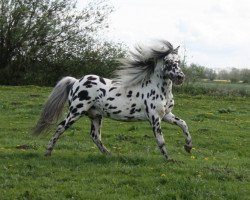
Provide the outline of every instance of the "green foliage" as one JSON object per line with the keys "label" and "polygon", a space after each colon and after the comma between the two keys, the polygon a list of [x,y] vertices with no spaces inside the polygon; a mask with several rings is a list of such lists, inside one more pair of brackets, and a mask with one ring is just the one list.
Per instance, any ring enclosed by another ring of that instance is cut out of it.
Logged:
{"label": "green foliage", "polygon": [[[155,141],[150,127],[147,122],[121,122],[104,119],[102,131],[102,141],[113,153],[109,156],[102,155],[92,141],[89,135],[90,124],[87,118],[82,118],[69,129],[60,139],[51,158],[44,158],[43,153],[52,133],[40,138],[32,137],[29,132],[40,112],[43,103],[49,94],[52,88],[32,87],[2,87],[0,89],[0,161],[0,199],[6,200],[19,199],[51,199],[55,200],[74,199],[185,199],[193,200],[200,199],[225,199],[244,200],[249,199],[249,135],[250,103],[249,98],[235,97],[218,97],[179,95],[175,96],[174,114],[186,120],[192,135],[194,148],[191,155],[187,154],[183,149],[184,139],[179,128],[163,122],[162,127],[171,157],[185,163],[178,164],[166,163],[160,153]],[[223,108],[231,108],[235,112],[223,113],[217,112]]]}
{"label": "green foliage", "polygon": [[239,83],[237,82],[242,81],[244,83],[250,83],[250,69],[244,68],[246,69],[241,69],[233,68],[229,70],[220,70],[217,74],[217,78],[220,79],[225,80],[229,80],[233,83]]}
{"label": "green foliage", "polygon": [[195,82],[204,78],[205,78],[205,74],[206,68],[202,66],[192,63],[190,66],[186,65],[183,65],[182,68],[183,72],[184,72],[186,80],[185,81],[186,84],[188,84],[192,82]]}
{"label": "green foliage", "polygon": [[16,0],[2,0],[0,6],[1,11],[0,20],[0,84],[27,84],[54,85],[56,81],[63,76],[72,74],[79,77],[92,69],[92,73],[100,74],[104,72],[103,68],[109,66],[107,73],[108,77],[113,69],[117,64],[112,60],[122,55],[121,45],[100,41],[97,36],[108,27],[107,19],[113,8],[109,6],[104,1],[98,0],[93,1],[86,6],[81,12],[75,8],[76,0],[26,0],[22,1]]}
{"label": "green foliage", "polygon": [[173,88],[174,93],[180,93],[192,95],[200,95],[219,96],[235,96],[250,97],[250,86],[249,84],[237,83],[222,83],[198,81],[194,83],[185,84],[181,86],[174,86],[174,90]]}

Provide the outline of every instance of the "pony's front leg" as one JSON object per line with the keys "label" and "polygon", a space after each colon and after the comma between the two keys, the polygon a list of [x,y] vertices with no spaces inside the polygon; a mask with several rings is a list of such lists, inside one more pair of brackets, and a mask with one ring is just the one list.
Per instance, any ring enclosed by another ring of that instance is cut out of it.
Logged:
{"label": "pony's front leg", "polygon": [[170,160],[166,147],[164,138],[162,132],[160,124],[161,122],[160,118],[153,115],[154,116],[151,116],[150,122],[152,126],[152,129],[158,145],[160,150],[160,151],[165,158],[169,161]]}
{"label": "pony's front leg", "polygon": [[172,124],[174,124],[178,126],[182,129],[186,144],[184,146],[185,150],[189,153],[191,152],[192,146],[192,141],[191,136],[189,132],[188,127],[185,121],[177,117],[173,114],[171,112],[167,114],[163,117],[162,121],[168,122]]}

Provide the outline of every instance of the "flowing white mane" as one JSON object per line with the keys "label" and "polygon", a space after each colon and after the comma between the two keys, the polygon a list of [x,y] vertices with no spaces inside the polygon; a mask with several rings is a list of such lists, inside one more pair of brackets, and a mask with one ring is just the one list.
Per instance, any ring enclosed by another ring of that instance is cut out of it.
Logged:
{"label": "flowing white mane", "polygon": [[142,83],[148,79],[149,79],[152,74],[153,74],[158,60],[165,57],[166,56],[174,51],[172,44],[167,41],[157,41],[158,44],[155,44],[151,46],[143,46],[137,45],[137,47],[135,47],[134,51],[130,51],[130,57],[122,60],[120,60],[121,64],[122,64],[116,72],[116,77],[115,81],[119,82],[121,83],[123,87],[127,87],[137,85]]}

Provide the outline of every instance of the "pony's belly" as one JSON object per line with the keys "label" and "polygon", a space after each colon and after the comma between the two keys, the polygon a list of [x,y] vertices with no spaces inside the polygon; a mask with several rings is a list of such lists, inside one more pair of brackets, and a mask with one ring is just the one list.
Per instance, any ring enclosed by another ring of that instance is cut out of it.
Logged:
{"label": "pony's belly", "polygon": [[146,116],[143,114],[129,115],[123,114],[125,115],[121,114],[112,114],[105,117],[107,117],[115,120],[122,121],[142,121],[147,120]]}
{"label": "pony's belly", "polygon": [[99,115],[116,120],[125,121],[137,121],[146,120],[147,118],[146,114],[142,110],[141,108],[133,108],[127,109],[126,107],[120,106],[111,105],[108,107],[104,105],[100,104],[95,104],[94,107],[96,111]]}

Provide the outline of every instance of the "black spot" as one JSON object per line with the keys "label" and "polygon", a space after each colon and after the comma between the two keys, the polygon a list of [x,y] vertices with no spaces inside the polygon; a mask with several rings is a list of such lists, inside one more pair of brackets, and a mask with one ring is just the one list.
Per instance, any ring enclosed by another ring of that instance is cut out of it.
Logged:
{"label": "black spot", "polygon": [[120,110],[113,112],[113,114],[117,114],[121,113],[121,110]]}
{"label": "black spot", "polygon": [[155,124],[155,116],[153,114],[152,119],[152,124]]}
{"label": "black spot", "polygon": [[106,84],[106,83],[104,79],[105,78],[99,77],[101,84],[102,82],[105,86]]}
{"label": "black spot", "polygon": [[131,105],[131,107],[135,107],[137,105],[135,103]]}
{"label": "black spot", "polygon": [[112,101],[116,98],[109,97],[108,99],[107,97],[107,100]]}
{"label": "black spot", "polygon": [[83,104],[79,104],[75,107],[80,108],[84,107],[83,106]]}
{"label": "black spot", "polygon": [[111,87],[109,90],[109,92],[117,88],[118,87]]}
{"label": "black spot", "polygon": [[165,90],[162,86],[161,89],[162,93],[166,92],[165,91]]}
{"label": "black spot", "polygon": [[144,94],[141,95],[143,100],[144,97]]}
{"label": "black spot", "polygon": [[90,76],[86,79],[91,80],[96,80],[98,78],[92,77],[94,76]]}
{"label": "black spot", "polygon": [[107,103],[105,104],[106,108],[109,104]]}
{"label": "black spot", "polygon": [[129,99],[132,95],[132,91],[129,91],[127,96]]}
{"label": "black spot", "polygon": [[167,107],[170,108],[174,106],[172,104]]}
{"label": "black spot", "polygon": [[78,93],[78,97],[80,101],[86,100],[90,100],[92,98],[88,96],[88,91],[84,90],[82,90],[82,91]]}
{"label": "black spot", "polygon": [[117,97],[122,95],[120,94],[122,93],[117,93],[116,95]]}
{"label": "black spot", "polygon": [[106,90],[102,88],[100,88],[100,89],[103,94],[104,97],[106,94]]}
{"label": "black spot", "polygon": [[133,116],[124,116],[128,119],[133,119],[135,117]]}
{"label": "black spot", "polygon": [[77,112],[73,115],[76,116],[81,115],[79,114],[81,113]]}
{"label": "black spot", "polygon": [[177,117],[175,117],[175,120],[179,121],[180,119]]}
{"label": "black spot", "polygon": [[74,122],[74,120],[73,120],[68,123],[67,124],[65,127],[65,129],[68,129]]}
{"label": "black spot", "polygon": [[70,96],[74,95],[73,94],[73,90],[71,88],[70,92]]}
{"label": "black spot", "polygon": [[111,106],[111,105],[107,108],[110,109],[116,109],[118,107],[114,106]]}
{"label": "black spot", "polygon": [[136,97],[139,97],[140,93],[138,92],[137,91]]}
{"label": "black spot", "polygon": [[77,108],[75,108],[70,112],[74,114],[77,112]]}
{"label": "black spot", "polygon": [[75,90],[73,94],[73,96],[77,93],[80,87],[78,86]]}
{"label": "black spot", "polygon": [[131,115],[135,113],[135,108],[132,108],[130,111],[130,113]]}
{"label": "black spot", "polygon": [[97,85],[97,83],[96,82],[92,82],[88,80],[89,81],[87,81],[82,85],[87,87],[88,87],[88,88],[92,86],[90,85]]}
{"label": "black spot", "polygon": [[63,121],[58,125],[64,126],[66,122],[65,120]]}
{"label": "black spot", "polygon": [[[78,97],[79,96],[74,96],[72,100],[73,101],[75,101]],[[78,95],[79,95],[79,94],[78,93]]]}
{"label": "black spot", "polygon": [[147,102],[145,99],[144,103],[146,107],[146,113],[149,113]]}

